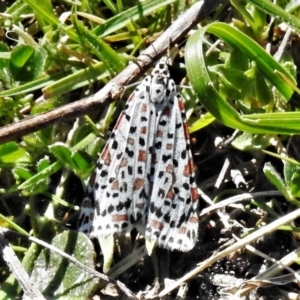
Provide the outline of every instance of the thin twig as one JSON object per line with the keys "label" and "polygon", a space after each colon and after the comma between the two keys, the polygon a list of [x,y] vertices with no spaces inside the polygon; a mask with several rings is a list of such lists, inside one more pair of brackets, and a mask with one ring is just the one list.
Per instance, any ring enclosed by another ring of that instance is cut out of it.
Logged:
{"label": "thin twig", "polygon": [[41,300],[45,300],[45,299],[38,289],[31,280],[29,276],[19,260],[14,252],[6,240],[3,234],[4,231],[0,228],[0,253],[4,260],[19,283],[22,287],[25,295],[28,299]]}
{"label": "thin twig", "polygon": [[283,194],[278,191],[274,190],[275,191],[267,191],[251,193],[245,193],[231,197],[227,199],[214,204],[200,211],[200,217],[201,217],[209,213],[211,213],[217,210],[232,204],[243,201],[252,200],[253,198],[264,197],[283,196],[281,195]]}

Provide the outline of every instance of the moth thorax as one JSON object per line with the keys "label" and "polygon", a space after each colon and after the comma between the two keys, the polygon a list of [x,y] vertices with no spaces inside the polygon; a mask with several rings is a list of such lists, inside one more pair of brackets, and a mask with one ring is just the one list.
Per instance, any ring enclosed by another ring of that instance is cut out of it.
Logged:
{"label": "moth thorax", "polygon": [[150,100],[155,103],[161,103],[165,101],[167,86],[167,80],[166,78],[158,77],[154,77],[152,81],[152,83],[150,87]]}

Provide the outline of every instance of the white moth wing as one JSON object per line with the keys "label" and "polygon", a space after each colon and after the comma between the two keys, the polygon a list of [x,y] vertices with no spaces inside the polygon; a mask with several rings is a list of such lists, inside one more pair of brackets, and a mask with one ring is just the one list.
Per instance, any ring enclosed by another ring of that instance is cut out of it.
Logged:
{"label": "white moth wing", "polygon": [[149,101],[149,95],[146,91],[151,79],[148,75],[130,96],[121,115],[120,115],[109,140],[105,146],[101,154],[94,172],[91,176],[87,188],[86,195],[82,204],[81,213],[79,220],[79,231],[90,233],[91,237],[105,237],[112,234],[130,230],[135,227],[144,231],[146,214],[149,206],[149,181],[147,178],[147,166],[150,166],[150,157],[147,150],[150,147],[151,135],[149,140],[149,128],[153,127],[155,121],[150,114],[153,105]]}
{"label": "white moth wing", "polygon": [[157,120],[156,135],[153,151],[152,167],[153,173],[151,174],[152,190],[150,202],[150,208],[146,230],[146,239],[156,242],[159,246],[173,250],[188,251],[194,247],[197,241],[198,229],[198,195],[196,186],[193,162],[190,147],[189,136],[186,121],[184,106],[179,94],[177,94],[175,83],[170,77],[165,90],[165,98],[163,103],[158,105],[163,106]]}

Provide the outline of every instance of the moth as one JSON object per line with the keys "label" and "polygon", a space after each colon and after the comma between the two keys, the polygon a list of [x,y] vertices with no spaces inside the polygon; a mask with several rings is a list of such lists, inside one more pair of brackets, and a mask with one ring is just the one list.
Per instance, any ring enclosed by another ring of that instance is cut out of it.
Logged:
{"label": "moth", "polygon": [[174,81],[170,76],[166,57],[163,57],[154,68],[150,75],[146,76],[129,97],[123,111],[120,115],[110,137],[103,150],[88,183],[86,193],[82,203],[79,221],[79,231],[87,233],[90,237],[101,238],[113,235],[118,235],[136,228],[149,241],[169,250],[190,251],[197,241],[198,229],[198,194],[195,179],[194,165],[192,157],[184,104],[178,92]]}

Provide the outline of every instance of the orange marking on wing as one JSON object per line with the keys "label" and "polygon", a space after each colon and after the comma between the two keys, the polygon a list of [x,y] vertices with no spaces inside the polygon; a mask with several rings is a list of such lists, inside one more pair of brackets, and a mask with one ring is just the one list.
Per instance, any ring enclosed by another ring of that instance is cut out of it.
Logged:
{"label": "orange marking on wing", "polygon": [[158,137],[163,137],[163,131],[161,130],[157,130],[156,135]]}
{"label": "orange marking on wing", "polygon": [[128,215],[112,215],[112,222],[115,222],[128,221]]}
{"label": "orange marking on wing", "polygon": [[147,112],[148,108],[148,105],[145,103],[143,103],[140,108],[140,111],[143,112]]}
{"label": "orange marking on wing", "polygon": [[178,231],[179,234],[185,234],[187,230],[187,228],[185,227],[180,227]]}
{"label": "orange marking on wing", "polygon": [[96,178],[97,174],[96,172],[93,172],[90,177],[89,182],[90,185],[93,186],[94,186],[95,182],[96,182]]}
{"label": "orange marking on wing", "polygon": [[171,174],[174,172],[174,168],[173,165],[169,164],[166,168],[166,172],[167,172]]}
{"label": "orange marking on wing", "polygon": [[127,143],[131,145],[135,144],[134,143],[134,139],[132,138],[127,138]]}
{"label": "orange marking on wing", "polygon": [[184,102],[181,100],[179,100],[178,103],[179,108],[181,111],[185,110]]}
{"label": "orange marking on wing", "polygon": [[173,191],[170,189],[167,194],[166,197],[166,198],[170,198],[168,199],[172,200],[174,199],[174,195],[175,195]]}
{"label": "orange marking on wing", "polygon": [[119,167],[124,167],[128,165],[128,160],[124,158],[122,158],[121,163],[120,161]]}
{"label": "orange marking on wing", "polygon": [[120,127],[119,126],[125,115],[125,114],[126,113],[122,112],[117,121],[115,127],[116,129]]}
{"label": "orange marking on wing", "polygon": [[185,137],[187,139],[189,139],[189,133],[187,124],[186,124],[184,121],[183,126]]}
{"label": "orange marking on wing", "polygon": [[192,223],[198,223],[199,221],[200,220],[196,217],[190,217],[189,222]]}
{"label": "orange marking on wing", "polygon": [[161,231],[163,227],[163,223],[153,220],[150,222],[150,226]]}
{"label": "orange marking on wing", "polygon": [[102,159],[105,165],[110,165],[111,161],[111,155],[110,155],[108,146],[106,145],[101,155],[101,159]]}
{"label": "orange marking on wing", "polygon": [[186,177],[190,176],[191,172],[190,165],[188,164],[184,166],[183,175]]}
{"label": "orange marking on wing", "polygon": [[133,92],[129,97],[127,101],[128,102],[129,102],[133,101],[135,97],[135,93]]}
{"label": "orange marking on wing", "polygon": [[146,161],[146,151],[140,150],[139,153],[138,157],[138,161],[144,161],[142,162]]}
{"label": "orange marking on wing", "polygon": [[195,170],[193,160],[190,159],[189,161],[189,165],[190,167],[191,173],[194,173]]}
{"label": "orange marking on wing", "polygon": [[141,186],[142,188],[144,184],[144,180],[142,179],[138,179],[140,178],[136,179],[135,178],[134,185],[134,190],[137,190],[141,188]]}
{"label": "orange marking on wing", "polygon": [[191,188],[191,192],[192,202],[196,202],[198,199],[198,193],[197,188]]}
{"label": "orange marking on wing", "polygon": [[119,190],[119,184],[118,180],[116,180],[112,183],[111,188],[113,190]]}
{"label": "orange marking on wing", "polygon": [[169,150],[173,149],[173,144],[169,143],[167,144],[166,145],[166,149]]}
{"label": "orange marking on wing", "polygon": [[144,134],[147,133],[147,128],[148,127],[144,126],[142,127],[141,128],[140,133]]}

